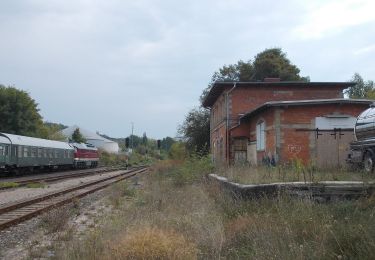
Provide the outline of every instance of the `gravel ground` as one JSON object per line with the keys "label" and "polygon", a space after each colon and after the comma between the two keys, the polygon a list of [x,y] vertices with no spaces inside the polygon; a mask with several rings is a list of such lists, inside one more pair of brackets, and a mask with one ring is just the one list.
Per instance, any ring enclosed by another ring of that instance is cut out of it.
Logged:
{"label": "gravel ground", "polygon": [[[88,195],[81,199],[77,202],[66,205],[63,209],[60,208],[55,211],[60,210],[74,212],[74,214],[69,215],[69,221],[63,225],[62,231],[54,233],[48,232],[46,228],[43,224],[44,219],[49,215],[55,216],[50,211],[2,231],[0,231],[0,259],[10,259],[14,260],[29,259],[46,259],[53,258],[55,254],[54,246],[59,245],[59,241],[63,239],[71,239],[71,236],[80,238],[84,236],[88,230],[96,228],[99,224],[101,219],[113,210],[111,203],[109,203],[108,196],[111,192],[111,186]],[[18,198],[23,198],[30,195],[21,195],[21,190],[26,191],[31,190],[29,194],[36,195],[35,191],[42,192],[48,189],[48,193],[53,188],[57,190],[63,188],[80,183],[80,181],[86,181],[93,180],[96,176],[82,178],[78,180],[74,179],[50,185],[50,188],[34,189],[21,188],[10,191],[6,191],[8,195],[12,192],[17,192]],[[125,181],[132,183],[135,187],[140,188],[137,176]],[[68,230],[72,231],[70,235],[66,235]],[[0,197],[4,196],[1,191]]]}
{"label": "gravel ground", "polygon": [[67,188],[80,184],[95,180],[98,180],[102,178],[112,176],[117,174],[122,171],[116,171],[114,172],[109,172],[91,176],[85,176],[81,178],[76,178],[57,182],[48,184],[44,187],[40,188],[30,188],[22,187],[9,190],[0,190],[0,205],[25,199],[37,196]]}
{"label": "gravel ground", "polygon": [[[29,259],[47,259],[54,256],[54,252],[51,246],[55,240],[59,240],[59,234],[46,232],[42,225],[42,220],[45,215],[50,213],[49,211],[43,215],[39,216],[0,232],[0,259],[10,259],[14,260]],[[111,207],[106,200],[106,196],[110,187],[86,196],[79,201],[77,214],[72,217],[66,227],[70,227],[75,233],[75,235],[83,234],[87,229],[95,227],[95,219],[110,211]],[[71,203],[64,207],[68,209],[73,207]]]}

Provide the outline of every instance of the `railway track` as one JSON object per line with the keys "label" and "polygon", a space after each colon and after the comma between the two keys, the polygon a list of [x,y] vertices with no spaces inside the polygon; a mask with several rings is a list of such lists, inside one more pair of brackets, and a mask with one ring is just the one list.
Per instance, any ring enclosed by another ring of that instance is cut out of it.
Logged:
{"label": "railway track", "polygon": [[31,218],[43,212],[70,202],[75,199],[79,198],[104,188],[112,184],[131,177],[148,170],[147,166],[124,171],[118,171],[118,174],[110,177],[105,177],[99,180],[96,180],[64,189],[28,199],[11,203],[0,205],[0,230],[1,230],[14,225]]}
{"label": "railway track", "polygon": [[52,182],[65,179],[76,178],[101,173],[109,172],[117,170],[122,170],[126,168],[122,167],[114,168],[103,167],[102,168],[98,168],[83,170],[64,172],[53,174],[52,173],[35,176],[26,177],[12,178],[0,179],[0,184],[3,183],[10,183],[8,182],[16,183],[20,186],[26,185],[30,183],[46,182]]}

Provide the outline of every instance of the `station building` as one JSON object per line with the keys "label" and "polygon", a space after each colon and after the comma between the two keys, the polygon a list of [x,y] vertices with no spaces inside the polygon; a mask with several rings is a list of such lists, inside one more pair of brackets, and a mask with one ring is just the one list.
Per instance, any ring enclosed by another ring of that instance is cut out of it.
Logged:
{"label": "station building", "polygon": [[247,162],[253,165],[264,163],[276,164],[280,162],[287,162],[297,158],[305,163],[311,162],[321,167],[344,165],[350,143],[354,138],[353,130],[355,123],[356,117],[373,102],[369,100],[361,100],[345,99],[342,91],[354,84],[350,82],[283,82],[276,79],[265,79],[265,82],[216,82],[204,100],[203,105],[211,110],[210,142],[213,159],[218,164],[232,164],[238,162]]}

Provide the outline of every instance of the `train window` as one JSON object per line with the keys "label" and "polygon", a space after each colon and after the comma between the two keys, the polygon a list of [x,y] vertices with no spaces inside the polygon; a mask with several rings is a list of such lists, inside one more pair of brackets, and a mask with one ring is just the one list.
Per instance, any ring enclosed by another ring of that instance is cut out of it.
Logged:
{"label": "train window", "polygon": [[43,149],[44,157],[45,158],[49,157],[48,156],[48,149],[45,148]]}
{"label": "train window", "polygon": [[42,156],[42,152],[43,152],[42,148],[38,148],[38,157],[41,158]]}
{"label": "train window", "polygon": [[6,145],[5,144],[4,151],[5,156],[8,156],[9,152],[9,147],[10,146]]}
{"label": "train window", "polygon": [[23,152],[23,147],[22,146],[18,146],[18,157],[21,158],[22,158]]}
{"label": "train window", "polygon": [[55,150],[55,158],[58,158],[58,150]]}
{"label": "train window", "polygon": [[4,146],[2,145],[0,145],[0,156],[4,156]]}
{"label": "train window", "polygon": [[51,158],[52,158],[52,149],[48,149],[48,157]]}
{"label": "train window", "polygon": [[31,157],[35,158],[36,156],[37,158],[37,148],[33,147],[31,149]]}
{"label": "train window", "polygon": [[28,156],[28,147],[24,147],[23,150],[24,154],[23,152],[23,157],[27,158]]}

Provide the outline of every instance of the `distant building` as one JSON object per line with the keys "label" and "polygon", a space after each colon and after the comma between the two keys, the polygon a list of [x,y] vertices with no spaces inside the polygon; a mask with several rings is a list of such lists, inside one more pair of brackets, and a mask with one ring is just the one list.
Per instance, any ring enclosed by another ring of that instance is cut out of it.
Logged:
{"label": "distant building", "polygon": [[219,82],[215,83],[202,104],[211,110],[210,127],[210,141],[211,151],[214,161],[219,164],[226,163],[247,162],[253,165],[264,163],[278,164],[298,159],[306,163],[311,162],[318,166],[337,166],[345,164],[349,143],[354,139],[353,130],[356,117],[372,103],[373,101],[345,99],[343,95],[343,90],[355,84],[350,82],[296,82],[266,81],[262,82]]}
{"label": "distant building", "polygon": [[119,147],[118,143],[111,140],[109,140],[95,133],[83,128],[76,125],[74,125],[60,131],[62,134],[67,137],[67,139],[71,138],[74,131],[75,131],[78,127],[82,136],[88,141],[86,142],[95,146],[100,149],[110,153],[116,153],[116,155],[119,151]]}

